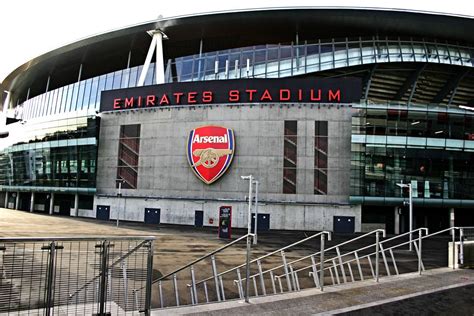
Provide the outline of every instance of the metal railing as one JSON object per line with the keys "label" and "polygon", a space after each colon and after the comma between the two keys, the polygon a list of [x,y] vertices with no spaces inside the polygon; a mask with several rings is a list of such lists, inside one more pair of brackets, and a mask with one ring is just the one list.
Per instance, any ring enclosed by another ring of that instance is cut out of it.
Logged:
{"label": "metal railing", "polygon": [[[151,283],[153,267],[153,245],[154,237],[52,237],[48,238],[0,238],[0,313],[28,313],[49,315],[53,314],[106,315],[111,313],[115,315],[144,313],[149,315],[151,303]],[[133,289],[142,286],[146,289],[141,293],[136,293]]]}
{"label": "metal railing", "polygon": [[[157,284],[158,295],[161,308],[165,307],[186,305],[193,305],[197,304],[202,296],[205,296],[206,302],[210,302],[212,300],[219,301],[226,300],[225,296],[222,277],[218,277],[216,255],[223,252],[226,249],[237,244],[243,240],[246,240],[254,236],[254,234],[247,234],[201,257],[150,282],[151,285]],[[211,267],[215,288],[215,296],[211,297],[210,293],[212,290],[207,288],[207,283],[203,289],[203,294],[199,295],[196,285],[196,273],[205,271],[209,266],[204,260],[211,258]],[[185,297],[181,294],[179,289],[182,282],[179,282],[178,273],[189,270],[190,280],[183,277],[182,280],[185,281],[185,288],[188,288],[190,293],[190,304],[183,301]],[[135,293],[141,293],[145,288],[145,286],[135,288]],[[199,269],[195,269],[198,264],[204,264]],[[251,256],[248,250],[245,256]],[[187,281],[191,281],[189,284]]]}
{"label": "metal railing", "polygon": [[[250,265],[256,263],[259,273],[258,275],[253,275],[249,278],[253,280],[254,288],[254,292],[255,296],[258,296],[258,291],[256,288],[256,277],[258,276],[260,280],[262,291],[266,295],[266,290],[264,284],[262,266],[262,261],[267,258],[280,253],[283,263],[284,264],[279,267],[283,268],[287,276],[289,274],[288,265],[286,264],[286,260],[285,251],[291,248],[306,242],[320,236],[321,240],[321,249],[324,249],[324,238],[326,234],[331,241],[331,232],[326,231],[322,231],[306,238],[264,255],[250,261]],[[247,279],[241,277],[240,269],[244,267],[245,263],[235,267],[227,270],[217,275],[217,277],[221,278],[225,275],[235,271],[239,280],[234,280],[234,283],[237,284],[240,298],[244,297],[243,281]],[[197,282],[195,285],[204,284],[212,278],[207,278]],[[288,282],[289,286],[291,286]]]}

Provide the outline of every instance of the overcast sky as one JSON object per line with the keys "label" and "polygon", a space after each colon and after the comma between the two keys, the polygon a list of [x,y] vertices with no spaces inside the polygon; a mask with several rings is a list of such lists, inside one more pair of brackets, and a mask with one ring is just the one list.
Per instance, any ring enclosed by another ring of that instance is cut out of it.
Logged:
{"label": "overcast sky", "polygon": [[115,29],[155,19],[160,15],[167,17],[203,12],[265,7],[306,6],[347,6],[393,8],[441,12],[474,16],[474,5],[468,0],[435,1],[419,0],[400,0],[396,1],[376,0],[355,1],[351,0],[283,0],[267,0],[261,1],[237,0],[222,0],[218,1],[204,0],[116,0],[112,1],[98,0],[82,0],[78,1],[56,0],[7,0],[0,3],[0,35],[1,41],[0,52],[0,81],[20,65],[37,56],[76,40]]}

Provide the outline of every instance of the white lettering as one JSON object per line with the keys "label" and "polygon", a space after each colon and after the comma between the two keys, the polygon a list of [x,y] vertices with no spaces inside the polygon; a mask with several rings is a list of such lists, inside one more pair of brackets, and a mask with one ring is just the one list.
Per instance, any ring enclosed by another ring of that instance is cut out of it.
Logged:
{"label": "white lettering", "polygon": [[222,136],[199,136],[199,134],[196,134],[193,139],[192,143],[227,143],[228,141],[228,139],[227,134],[226,134]]}

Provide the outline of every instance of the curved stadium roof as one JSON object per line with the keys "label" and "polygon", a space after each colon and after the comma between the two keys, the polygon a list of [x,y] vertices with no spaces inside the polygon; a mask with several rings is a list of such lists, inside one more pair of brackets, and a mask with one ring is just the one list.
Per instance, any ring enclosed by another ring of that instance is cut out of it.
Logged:
{"label": "curved stadium roof", "polygon": [[35,83],[42,82],[51,74],[52,88],[62,86],[77,78],[78,65],[85,64],[83,75],[85,78],[116,69],[123,68],[129,51],[132,50],[132,63],[139,64],[144,62],[149,43],[151,39],[146,30],[161,29],[169,38],[164,44],[165,59],[194,54],[198,51],[200,39],[204,39],[204,51],[213,51],[237,47],[293,41],[297,32],[300,39],[340,38],[376,35],[427,38],[474,46],[474,33],[469,31],[474,29],[474,19],[466,16],[392,9],[318,7],[299,7],[297,8],[275,8],[206,13],[161,19],[93,36],[64,46],[37,57],[20,66],[7,76],[2,84],[2,90],[10,90],[19,95],[31,87],[31,95],[42,93],[40,87],[35,87]]}

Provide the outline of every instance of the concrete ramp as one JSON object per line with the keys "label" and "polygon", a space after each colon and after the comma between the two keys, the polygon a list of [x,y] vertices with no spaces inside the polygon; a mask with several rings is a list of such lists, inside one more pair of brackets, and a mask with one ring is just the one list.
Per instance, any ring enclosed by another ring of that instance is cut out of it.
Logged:
{"label": "concrete ramp", "polygon": [[[410,301],[411,305],[406,307],[408,313],[415,313],[422,310],[426,313],[437,313],[432,309],[437,307],[423,301],[423,298],[438,293],[442,294],[444,301],[440,303],[449,311],[454,313],[458,310],[470,314],[474,313],[474,296],[471,291],[474,287],[474,270],[453,270],[449,268],[442,268],[423,272],[421,276],[417,273],[412,273],[380,279],[379,284],[372,280],[343,284],[332,287],[326,287],[324,293],[317,289],[312,289],[277,295],[271,295],[263,297],[252,298],[249,305],[240,300],[228,301],[221,303],[206,304],[188,307],[153,310],[151,315],[185,315],[189,314],[202,315],[310,315],[319,314],[323,315],[352,313],[363,310],[365,314],[377,305],[377,312],[381,313],[380,307],[388,304],[399,303]],[[470,291],[468,295],[451,295],[451,301],[448,300],[450,296],[443,294],[452,291],[458,291],[467,287]]]}

